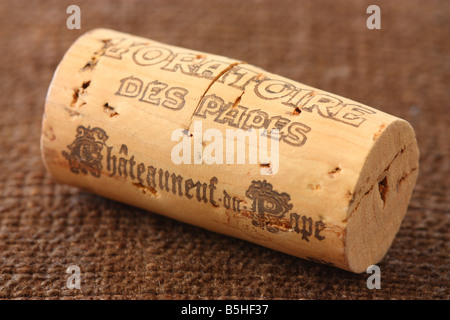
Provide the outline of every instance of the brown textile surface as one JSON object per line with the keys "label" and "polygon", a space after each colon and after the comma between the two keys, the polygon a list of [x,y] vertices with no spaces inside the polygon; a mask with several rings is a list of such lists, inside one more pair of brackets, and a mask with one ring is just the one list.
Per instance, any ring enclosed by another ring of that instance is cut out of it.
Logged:
{"label": "brown textile surface", "polygon": [[[316,1],[197,1],[48,1],[0,0],[0,94],[1,100],[0,133],[0,299],[106,298],[141,299],[449,299],[450,161],[449,143],[450,27],[450,1]],[[406,217],[390,250],[381,263],[381,290],[371,290],[366,287],[367,273],[356,274],[293,257],[243,241],[214,233],[56,183],[45,170],[40,155],[39,138],[46,91],[57,65],[72,42],[83,33],[97,27],[106,27],[175,45],[240,59],[291,79],[353,99],[409,121],[415,129],[421,153],[419,178]],[[66,29],[67,7],[75,3],[81,7],[81,30]],[[381,30],[368,30],[366,9],[372,3],[381,7]],[[81,267],[81,289],[68,290],[66,268],[73,264]]]}

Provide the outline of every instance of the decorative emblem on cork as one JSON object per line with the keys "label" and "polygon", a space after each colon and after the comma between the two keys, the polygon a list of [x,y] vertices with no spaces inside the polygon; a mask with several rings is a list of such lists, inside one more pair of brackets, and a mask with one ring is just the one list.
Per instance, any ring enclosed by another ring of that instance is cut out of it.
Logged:
{"label": "decorative emblem on cork", "polygon": [[[289,204],[290,198],[289,194],[285,193],[279,193],[273,190],[273,185],[265,181],[252,181],[252,183],[246,192],[246,196],[253,201],[252,207],[252,211],[256,213],[263,218],[265,214],[279,218],[283,218],[285,214],[293,208],[293,204]],[[264,227],[261,220],[265,220],[266,219],[253,219],[252,224],[259,227]],[[274,232],[279,230],[268,230]]]}
{"label": "decorative emblem on cork", "polygon": [[84,174],[90,174],[95,177],[100,177],[102,166],[101,162],[102,158],[101,152],[103,148],[104,144],[108,137],[103,129],[97,128],[90,129],[90,127],[86,128],[82,126],[77,127],[76,139],[71,144],[67,146],[71,153],[62,150],[62,154],[69,162],[70,170],[77,174],[81,172]]}

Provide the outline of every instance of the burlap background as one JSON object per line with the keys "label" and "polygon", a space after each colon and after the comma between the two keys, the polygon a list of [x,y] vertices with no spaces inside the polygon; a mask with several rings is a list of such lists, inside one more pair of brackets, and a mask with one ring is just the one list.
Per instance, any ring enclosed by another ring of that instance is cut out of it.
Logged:
{"label": "burlap background", "polygon": [[[449,143],[450,27],[450,1],[440,1],[243,1],[55,1],[1,0],[0,5],[0,107],[0,299],[31,298],[232,299],[449,299],[450,161]],[[366,286],[367,274],[356,274],[302,260],[249,243],[213,233],[55,183],[43,167],[39,149],[40,128],[46,91],[56,66],[71,43],[82,33],[96,27],[106,27],[185,47],[241,59],[275,73],[353,99],[408,120],[416,130],[421,153],[419,179],[406,217],[390,251],[381,263],[381,290],[369,290]],[[82,8],[82,30],[66,29],[66,7],[74,2]],[[366,29],[366,8],[371,4],[380,5],[382,12],[382,30]],[[66,268],[72,264],[81,266],[81,290],[68,290]]]}

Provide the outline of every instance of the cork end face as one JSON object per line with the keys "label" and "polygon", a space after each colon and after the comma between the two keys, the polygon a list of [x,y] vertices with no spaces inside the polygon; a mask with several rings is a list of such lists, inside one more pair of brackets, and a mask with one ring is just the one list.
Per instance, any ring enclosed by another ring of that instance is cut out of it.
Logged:
{"label": "cork end face", "polygon": [[349,268],[353,272],[360,273],[366,271],[369,266],[377,263],[384,257],[391,245],[406,213],[418,173],[419,152],[413,129],[406,121],[396,120],[387,126],[377,138],[373,148],[367,158],[359,180],[355,189],[355,197],[349,207],[345,244],[345,253]]}

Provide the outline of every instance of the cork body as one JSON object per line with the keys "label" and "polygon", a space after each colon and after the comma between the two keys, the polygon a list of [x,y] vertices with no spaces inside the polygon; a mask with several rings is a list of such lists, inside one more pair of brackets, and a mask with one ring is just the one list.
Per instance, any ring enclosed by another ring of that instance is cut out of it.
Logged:
{"label": "cork body", "polygon": [[[299,257],[332,265],[358,273],[382,259],[395,237],[407,208],[418,172],[418,151],[413,129],[405,121],[348,99],[284,78],[238,60],[172,46],[106,29],[98,29],[85,34],[74,43],[58,66],[47,95],[42,131],[41,147],[45,165],[56,180],[88,190],[94,193],[217,232],[240,238]],[[263,143],[277,148],[264,155]],[[241,142],[236,134],[248,133]],[[245,148],[244,154],[239,154],[240,146]]]}

